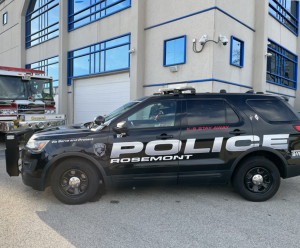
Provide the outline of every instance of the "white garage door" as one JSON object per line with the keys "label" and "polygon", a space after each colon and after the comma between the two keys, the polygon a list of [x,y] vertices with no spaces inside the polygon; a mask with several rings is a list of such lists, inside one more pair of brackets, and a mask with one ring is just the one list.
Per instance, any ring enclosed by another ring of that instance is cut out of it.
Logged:
{"label": "white garage door", "polygon": [[74,123],[82,123],[92,121],[96,116],[108,114],[120,107],[124,104],[130,101],[130,81],[128,73],[122,73],[113,75],[82,79],[75,80],[74,85]]}

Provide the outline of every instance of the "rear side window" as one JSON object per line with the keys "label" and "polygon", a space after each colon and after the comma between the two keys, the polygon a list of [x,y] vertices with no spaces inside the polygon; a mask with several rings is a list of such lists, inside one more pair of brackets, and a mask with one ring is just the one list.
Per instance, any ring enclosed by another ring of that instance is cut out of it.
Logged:
{"label": "rear side window", "polygon": [[187,110],[188,114],[187,119],[187,123],[189,126],[202,125],[214,124],[237,123],[239,120],[239,118],[229,105],[225,102],[221,100],[196,100],[194,101],[187,101]]}
{"label": "rear side window", "polygon": [[290,109],[280,100],[248,100],[248,104],[258,113],[265,118],[270,121],[275,121],[273,122],[280,121],[291,121],[298,120],[298,119]]}

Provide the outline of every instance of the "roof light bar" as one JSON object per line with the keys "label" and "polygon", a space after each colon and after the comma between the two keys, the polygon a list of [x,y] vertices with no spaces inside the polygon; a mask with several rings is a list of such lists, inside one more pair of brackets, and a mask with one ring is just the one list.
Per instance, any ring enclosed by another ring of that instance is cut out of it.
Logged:
{"label": "roof light bar", "polygon": [[185,87],[169,88],[165,88],[159,89],[160,94],[170,94],[177,95],[185,93],[186,94],[196,94],[196,91],[194,87],[188,86],[190,87]]}
{"label": "roof light bar", "polygon": [[40,70],[25,69],[21,68],[8,67],[0,66],[0,70],[12,71],[21,72],[35,74],[45,74],[45,72]]}

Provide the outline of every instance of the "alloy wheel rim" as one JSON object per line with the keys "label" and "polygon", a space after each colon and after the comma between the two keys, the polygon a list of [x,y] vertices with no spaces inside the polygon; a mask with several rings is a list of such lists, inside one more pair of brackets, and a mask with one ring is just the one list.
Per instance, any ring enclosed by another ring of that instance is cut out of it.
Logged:
{"label": "alloy wheel rim", "polygon": [[259,194],[263,194],[269,191],[273,184],[273,180],[272,173],[265,168],[261,167],[256,167],[251,169],[246,173],[244,181],[246,187],[248,191],[252,193]]}

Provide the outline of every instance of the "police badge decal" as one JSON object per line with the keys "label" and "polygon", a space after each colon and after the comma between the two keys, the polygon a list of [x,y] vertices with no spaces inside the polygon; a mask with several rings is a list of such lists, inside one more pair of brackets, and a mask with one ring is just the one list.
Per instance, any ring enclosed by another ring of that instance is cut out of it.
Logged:
{"label": "police badge decal", "polygon": [[96,143],[98,144],[94,144],[93,149],[94,147],[94,153],[99,157],[100,157],[104,156],[106,149],[106,145],[102,143]]}

